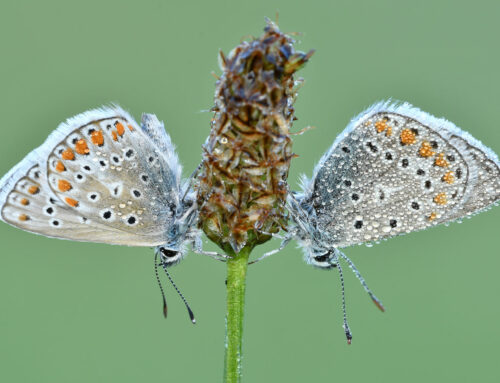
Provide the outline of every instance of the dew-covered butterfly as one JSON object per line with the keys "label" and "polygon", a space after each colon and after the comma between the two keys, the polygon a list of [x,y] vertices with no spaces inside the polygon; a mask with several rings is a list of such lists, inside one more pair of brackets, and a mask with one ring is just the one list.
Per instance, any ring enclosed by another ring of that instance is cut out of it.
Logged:
{"label": "dew-covered butterfly", "polygon": [[435,225],[461,219],[481,212],[500,200],[500,164],[497,156],[480,142],[445,119],[436,118],[406,103],[398,104],[388,101],[375,104],[354,118],[316,165],[311,180],[303,179],[301,193],[290,193],[287,202],[293,226],[278,250],[263,255],[259,260],[278,251],[294,238],[303,249],[306,263],[321,268],[336,268],[340,273],[344,314],[344,328],[349,343],[352,337],[346,320],[343,277],[339,260],[343,260],[354,272],[375,303],[383,312],[383,306],[370,290],[352,262],[338,249],[357,244],[375,242],[394,236],[428,228]]}
{"label": "dew-covered butterfly", "polygon": [[[58,127],[39,148],[35,149],[0,180],[0,199],[1,219],[7,223],[27,231],[56,238],[121,245],[156,247],[156,254],[161,257],[160,265],[164,268],[177,263],[186,255],[186,245],[191,244],[194,251],[218,258],[216,253],[204,252],[201,248],[200,232],[196,229],[198,211],[193,192],[189,181],[181,182],[181,166],[170,138],[155,115],[143,114],[140,127],[126,111],[117,106],[111,106],[88,111],[69,119]],[[181,295],[193,321],[194,317],[185,300]],[[167,307],[164,298],[164,315]]]}

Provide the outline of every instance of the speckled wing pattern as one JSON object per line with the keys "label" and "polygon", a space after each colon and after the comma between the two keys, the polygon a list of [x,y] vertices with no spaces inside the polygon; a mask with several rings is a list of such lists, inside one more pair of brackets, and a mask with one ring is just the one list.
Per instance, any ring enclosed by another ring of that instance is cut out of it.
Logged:
{"label": "speckled wing pattern", "polygon": [[454,126],[451,122],[433,117],[408,104],[396,105],[381,103],[373,106],[354,119],[319,162],[301,198],[301,204],[314,210],[319,231],[336,247],[344,247],[365,242],[373,241],[426,228],[474,214],[486,208],[500,199],[500,168],[498,159],[495,154],[467,133]]}
{"label": "speckled wing pattern", "polygon": [[153,246],[165,243],[168,231],[173,222],[179,203],[181,169],[172,144],[161,123],[153,115],[143,115],[142,128],[121,108],[116,106],[88,111],[70,119],[58,127],[42,146],[32,152],[0,181],[0,195],[1,217],[7,223],[28,231],[58,238],[135,246]]}

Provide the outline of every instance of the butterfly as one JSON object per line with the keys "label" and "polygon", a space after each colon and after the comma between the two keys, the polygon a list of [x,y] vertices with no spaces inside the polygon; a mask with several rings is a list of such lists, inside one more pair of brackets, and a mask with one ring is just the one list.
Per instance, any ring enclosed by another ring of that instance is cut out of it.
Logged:
{"label": "butterfly", "polygon": [[384,307],[368,287],[365,281],[353,263],[340,249],[357,244],[370,243],[468,217],[489,208],[500,200],[500,163],[494,152],[447,120],[434,117],[407,103],[400,104],[388,101],[375,104],[354,118],[319,161],[310,179],[302,178],[302,191],[289,193],[287,203],[292,226],[278,249],[265,254],[255,261],[260,260],[281,250],[294,238],[301,246],[307,263],[318,268],[339,270],[341,282],[345,333],[349,344],[353,338],[346,319],[343,275],[340,261],[344,261],[353,271],[376,305],[384,312]]}
{"label": "butterfly", "polygon": [[[164,269],[181,261],[187,254],[186,246],[191,243],[193,251],[220,259],[222,255],[203,251],[200,232],[196,227],[198,211],[195,197],[190,180],[182,181],[181,176],[182,168],[173,144],[163,125],[154,114],[143,114],[140,126],[124,109],[114,105],[85,112],[69,119],[58,127],[41,146],[30,153],[0,180],[0,216],[3,221],[20,229],[54,238],[119,245],[155,247],[155,269],[158,280],[156,256],[161,256],[160,264]],[[174,284],[175,288],[183,300],[194,323],[194,317],[185,299]],[[167,308],[162,288],[165,317]]]}

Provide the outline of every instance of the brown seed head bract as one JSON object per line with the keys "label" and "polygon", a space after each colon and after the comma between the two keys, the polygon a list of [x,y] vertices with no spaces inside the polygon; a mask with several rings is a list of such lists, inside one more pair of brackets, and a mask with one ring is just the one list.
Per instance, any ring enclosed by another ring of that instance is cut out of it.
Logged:
{"label": "brown seed head bract", "polygon": [[224,249],[232,249],[236,254],[245,246],[254,246],[270,239],[269,232],[276,232],[286,221],[284,209],[287,191],[286,181],[291,160],[293,156],[290,130],[294,117],[295,84],[293,74],[305,64],[313,52],[305,53],[294,51],[292,38],[280,32],[274,23],[268,20],[264,33],[260,38],[240,44],[225,58],[221,52],[220,59],[223,72],[216,85],[214,114],[211,124],[211,132],[204,147],[202,167],[198,180],[198,201],[200,208],[200,226],[211,240]]}

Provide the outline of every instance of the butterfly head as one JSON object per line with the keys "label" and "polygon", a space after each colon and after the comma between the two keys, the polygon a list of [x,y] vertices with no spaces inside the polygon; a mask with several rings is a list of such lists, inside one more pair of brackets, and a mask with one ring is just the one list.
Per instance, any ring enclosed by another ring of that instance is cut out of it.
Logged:
{"label": "butterfly head", "polygon": [[313,266],[320,268],[326,269],[330,269],[336,267],[337,263],[337,256],[334,249],[317,248],[311,247],[306,254],[306,261]]}
{"label": "butterfly head", "polygon": [[171,266],[176,264],[180,262],[186,253],[181,249],[168,245],[164,245],[157,247],[156,251],[160,256],[161,262],[167,266]]}
{"label": "butterfly head", "polygon": [[163,263],[168,266],[174,265],[180,262],[185,256],[187,252],[186,244],[190,242],[196,234],[196,229],[193,228],[191,224],[186,224],[185,220],[182,218],[177,218],[171,226],[167,234],[167,242],[163,245],[157,247],[156,252],[160,254]]}

